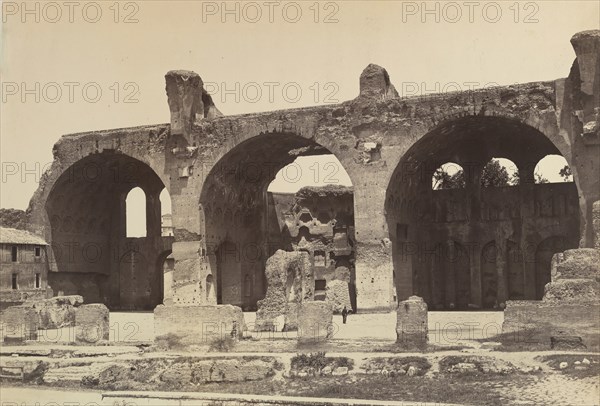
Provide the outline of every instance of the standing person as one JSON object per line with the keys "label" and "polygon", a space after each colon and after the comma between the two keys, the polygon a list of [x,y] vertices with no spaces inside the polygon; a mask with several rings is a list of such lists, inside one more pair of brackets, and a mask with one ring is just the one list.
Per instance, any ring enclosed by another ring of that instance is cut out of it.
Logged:
{"label": "standing person", "polygon": [[346,306],[345,305],[341,313],[343,318],[343,324],[346,324],[347,317],[349,313]]}

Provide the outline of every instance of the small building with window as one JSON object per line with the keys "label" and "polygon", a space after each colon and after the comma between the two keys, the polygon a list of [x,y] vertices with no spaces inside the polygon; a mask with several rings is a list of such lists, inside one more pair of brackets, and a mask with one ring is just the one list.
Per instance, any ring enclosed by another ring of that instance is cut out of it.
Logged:
{"label": "small building with window", "polygon": [[47,249],[48,244],[40,237],[27,231],[10,228],[0,227],[0,310],[12,305],[20,304],[28,300],[44,299],[53,295],[47,284],[49,264]]}

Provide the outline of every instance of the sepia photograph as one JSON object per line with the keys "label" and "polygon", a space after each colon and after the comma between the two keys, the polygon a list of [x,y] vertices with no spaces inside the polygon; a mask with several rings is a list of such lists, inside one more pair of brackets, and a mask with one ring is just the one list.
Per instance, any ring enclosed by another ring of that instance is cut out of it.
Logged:
{"label": "sepia photograph", "polygon": [[600,406],[600,0],[218,0],[1,0],[0,80],[0,406]]}

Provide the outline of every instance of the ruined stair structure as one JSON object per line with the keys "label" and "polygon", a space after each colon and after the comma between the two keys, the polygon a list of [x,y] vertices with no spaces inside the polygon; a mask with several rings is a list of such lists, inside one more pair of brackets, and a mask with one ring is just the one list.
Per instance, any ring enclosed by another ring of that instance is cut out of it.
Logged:
{"label": "ruined stair structure", "polygon": [[[508,301],[504,314],[503,333],[512,335],[512,341],[520,341],[547,349],[580,349],[585,348],[597,350],[600,348],[600,251],[597,247],[597,239],[594,248],[584,248],[568,250],[554,255],[552,262],[552,281],[545,286],[545,293],[542,301]],[[594,204],[594,219],[600,218],[600,200]],[[600,234],[600,224],[594,220],[594,234],[596,239]]]}

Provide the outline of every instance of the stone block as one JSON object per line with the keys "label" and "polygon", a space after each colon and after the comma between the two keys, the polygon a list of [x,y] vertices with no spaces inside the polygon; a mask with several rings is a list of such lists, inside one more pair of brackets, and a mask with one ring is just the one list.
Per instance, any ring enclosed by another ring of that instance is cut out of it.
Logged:
{"label": "stone block", "polygon": [[28,306],[36,310],[39,320],[39,329],[55,329],[75,325],[75,317],[76,307],[83,304],[83,297],[79,295],[71,295],[69,296],[58,296],[38,301],[29,301],[24,303],[23,306]]}
{"label": "stone block", "polygon": [[2,328],[2,338],[5,343],[18,343],[30,340],[37,340],[38,336],[39,319],[36,310],[28,306],[18,305],[20,306],[15,306],[9,307],[3,311],[1,320]]}
{"label": "stone block", "polygon": [[559,279],[546,284],[543,300],[545,302],[558,302],[569,303],[596,302],[600,297],[600,283],[594,280],[588,279]]}
{"label": "stone block", "polygon": [[197,345],[208,344],[219,338],[231,337],[236,339],[241,338],[245,328],[243,315],[241,307],[229,305],[205,305],[201,306],[185,305],[174,305],[170,306],[160,305],[154,309],[154,323],[155,337],[175,336],[180,344],[186,345],[193,344]]}
{"label": "stone block", "polygon": [[333,309],[331,304],[327,302],[317,301],[302,302],[298,309],[298,341],[303,342],[327,340],[333,336]]}
{"label": "stone block", "polygon": [[427,345],[428,326],[428,309],[427,305],[421,297],[415,296],[411,296],[406,300],[400,302],[397,311],[397,323],[396,328],[397,338],[397,342],[408,348],[414,347],[419,348],[423,347]]}
{"label": "stone block", "polygon": [[109,340],[109,309],[103,304],[89,304],[78,307],[75,313],[75,334],[76,342],[90,344],[95,344],[105,342]]}

